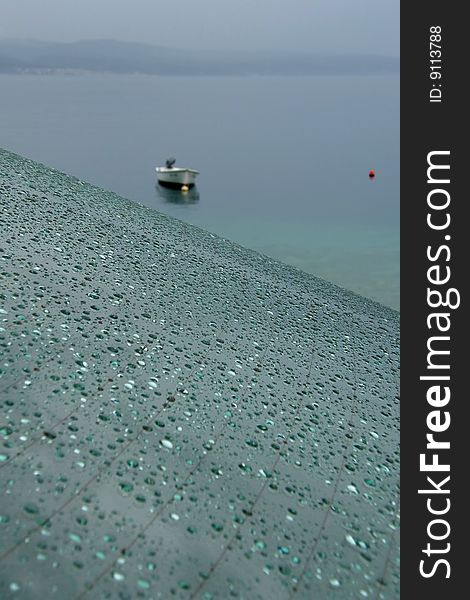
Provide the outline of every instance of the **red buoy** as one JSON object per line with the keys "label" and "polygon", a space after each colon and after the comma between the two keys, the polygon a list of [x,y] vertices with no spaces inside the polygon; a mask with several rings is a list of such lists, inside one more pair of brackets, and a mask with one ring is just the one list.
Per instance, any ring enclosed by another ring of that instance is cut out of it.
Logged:
{"label": "red buoy", "polygon": [[375,172],[374,170],[370,170],[369,173],[369,178],[371,178],[371,179],[375,177]]}

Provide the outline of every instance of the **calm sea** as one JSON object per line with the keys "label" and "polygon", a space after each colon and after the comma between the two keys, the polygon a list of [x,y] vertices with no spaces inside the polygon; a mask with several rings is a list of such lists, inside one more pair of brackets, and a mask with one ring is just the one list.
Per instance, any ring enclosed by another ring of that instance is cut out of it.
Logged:
{"label": "calm sea", "polygon": [[[206,229],[395,308],[399,307],[399,76],[240,77],[165,77],[134,75],[0,75],[0,145]],[[197,191],[186,195],[156,188],[153,168],[174,154],[179,164],[201,170]],[[368,178],[370,168],[377,172],[374,181]]]}

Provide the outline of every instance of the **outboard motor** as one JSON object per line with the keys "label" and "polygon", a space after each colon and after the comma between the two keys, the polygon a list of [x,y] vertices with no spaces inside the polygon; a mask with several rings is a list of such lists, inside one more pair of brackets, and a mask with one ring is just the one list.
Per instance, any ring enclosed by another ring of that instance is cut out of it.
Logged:
{"label": "outboard motor", "polygon": [[166,160],[166,167],[168,168],[172,168],[176,161],[176,159],[172,157]]}

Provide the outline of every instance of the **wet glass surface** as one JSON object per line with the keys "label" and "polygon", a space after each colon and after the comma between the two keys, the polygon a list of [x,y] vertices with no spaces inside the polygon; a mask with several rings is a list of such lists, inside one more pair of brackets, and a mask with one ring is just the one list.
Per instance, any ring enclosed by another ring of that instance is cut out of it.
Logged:
{"label": "wet glass surface", "polygon": [[179,221],[12,154],[0,150],[1,251],[0,310],[0,597],[5,598],[105,598],[388,599],[398,598],[399,497],[398,406],[398,313]]}

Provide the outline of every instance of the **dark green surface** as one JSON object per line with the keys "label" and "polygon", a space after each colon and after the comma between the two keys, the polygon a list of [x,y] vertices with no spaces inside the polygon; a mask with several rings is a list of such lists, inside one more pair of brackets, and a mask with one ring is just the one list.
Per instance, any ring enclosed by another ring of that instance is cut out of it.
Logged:
{"label": "dark green surface", "polygon": [[0,598],[201,598],[290,599],[398,598],[398,330],[398,313],[149,209],[12,154],[0,151],[1,248],[0,311],[1,360],[0,365]]}

